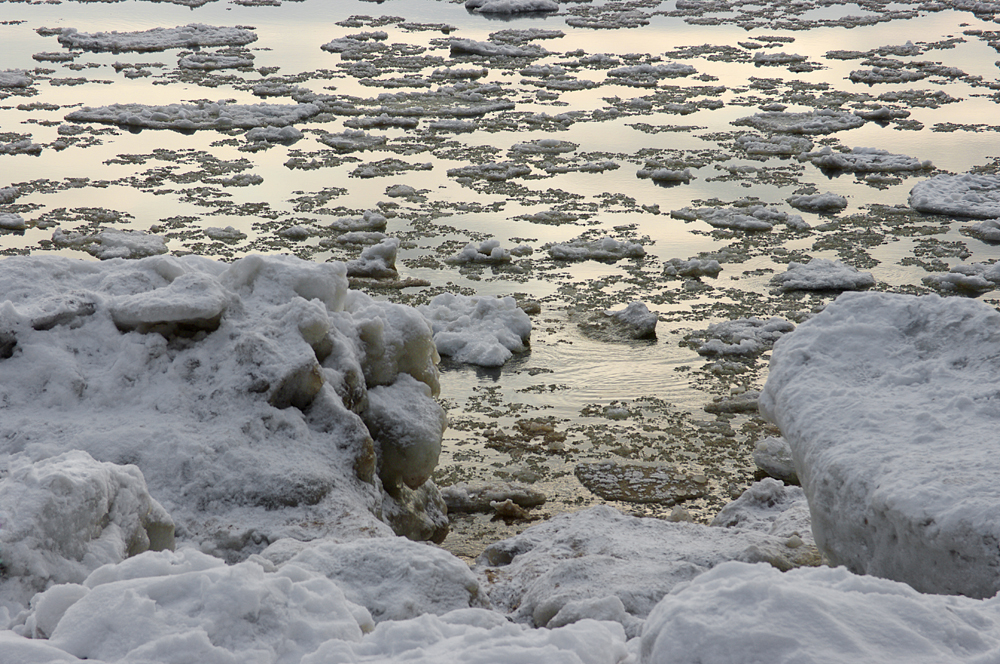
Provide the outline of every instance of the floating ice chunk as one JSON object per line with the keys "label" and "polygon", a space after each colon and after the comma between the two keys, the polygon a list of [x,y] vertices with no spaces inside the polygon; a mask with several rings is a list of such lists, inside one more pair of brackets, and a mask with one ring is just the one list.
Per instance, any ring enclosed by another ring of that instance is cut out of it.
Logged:
{"label": "floating ice chunk", "polygon": [[649,179],[660,182],[689,182],[692,178],[690,170],[686,168],[677,170],[666,168],[645,168],[637,171],[636,176],[641,179]]}
{"label": "floating ice chunk", "polygon": [[8,143],[0,143],[0,154],[26,154],[37,155],[41,153],[43,149],[42,145],[33,143],[30,138],[24,138]]}
{"label": "floating ice chunk", "polygon": [[466,296],[444,293],[434,297],[427,305],[423,305],[417,308],[431,325],[434,333],[434,342],[440,355],[450,356],[455,361],[490,367],[502,366],[516,352],[527,351],[532,322],[511,297]]}
{"label": "floating ice chunk", "polygon": [[178,62],[178,66],[183,69],[204,70],[214,70],[230,68],[249,68],[254,66],[254,57],[248,54],[243,55],[207,54],[195,53],[182,57]]}
{"label": "floating ice chunk", "polygon": [[35,462],[25,453],[7,457],[5,473],[0,482],[0,549],[3,555],[5,588],[12,589],[11,580],[18,580],[23,596],[16,598],[24,604],[34,594],[55,583],[82,583],[87,575],[101,565],[118,562],[149,549],[160,550],[174,547],[174,524],[164,508],[150,496],[141,471],[137,467],[98,462],[84,451],[71,451]]}
{"label": "floating ice chunk", "polygon": [[385,136],[373,136],[359,129],[348,129],[341,133],[326,133],[319,136],[317,140],[324,144],[344,152],[371,149],[378,147],[386,143],[387,139]]}
{"label": "floating ice chunk", "polygon": [[706,276],[716,277],[723,269],[718,261],[713,259],[695,259],[685,260],[678,258],[668,260],[664,268],[664,274],[668,276],[690,277],[695,278]]}
{"label": "floating ice chunk", "polygon": [[490,513],[494,512],[493,503],[510,500],[522,508],[531,508],[539,506],[546,502],[546,497],[542,492],[527,485],[519,483],[502,482],[485,484],[469,484],[462,482],[441,489],[442,496],[447,504],[449,512],[481,512]]}
{"label": "floating ice chunk", "polygon": [[434,131],[459,132],[470,132],[475,130],[476,124],[470,121],[442,119],[428,123],[428,128]]}
{"label": "floating ice chunk", "polygon": [[73,28],[63,28],[58,35],[58,41],[66,47],[101,52],[122,52],[126,51],[143,52],[161,51],[176,48],[186,48],[191,49],[209,46],[242,46],[256,41],[257,35],[251,30],[232,27],[217,27],[200,24],[190,24],[174,28],[154,28],[150,30],[135,32],[110,32],[82,33]]}
{"label": "floating ice chunk", "polygon": [[892,120],[905,118],[911,115],[910,111],[903,109],[894,109],[882,106],[872,110],[856,110],[855,114],[865,119],[880,122],[888,122]]}
{"label": "floating ice chunk", "polygon": [[769,437],[756,442],[752,457],[758,469],[779,480],[795,484],[800,483],[795,469],[790,446],[782,437]]}
{"label": "floating ice chunk", "polygon": [[521,154],[556,154],[573,152],[580,146],[576,143],[548,138],[546,139],[539,139],[532,141],[513,144],[510,150],[512,153]]}
{"label": "floating ice chunk", "polygon": [[762,131],[791,133],[796,134],[823,134],[860,127],[864,124],[865,120],[851,113],[829,109],[821,109],[816,111],[801,113],[767,112],[753,115],[736,120],[731,123],[738,126],[750,126]]}
{"label": "floating ice chunk", "polygon": [[546,50],[534,45],[518,46],[465,39],[452,38],[449,43],[452,56],[475,55],[490,57],[496,56],[507,57],[540,57],[549,53]]}
{"label": "floating ice chunk", "polygon": [[163,106],[149,106],[141,104],[117,104],[100,107],[87,107],[71,112],[65,119],[72,122],[93,122],[159,129],[171,129],[183,131],[215,129],[248,128],[270,126],[281,127],[305,120],[319,113],[320,108],[314,104],[271,105],[265,103],[250,105],[204,102],[193,104],[174,104]]}
{"label": "floating ice chunk", "polygon": [[658,319],[658,313],[650,311],[644,303],[639,301],[634,301],[621,311],[605,310],[604,314],[615,319],[629,330],[629,335],[633,338],[640,339],[656,337],[655,330]]}
{"label": "floating ice chunk", "polygon": [[919,183],[910,191],[909,205],[920,212],[938,214],[987,219],[1000,217],[1000,176],[965,173],[956,175],[941,174]]}
{"label": "floating ice chunk", "polygon": [[27,228],[27,224],[21,215],[14,213],[0,212],[0,230],[8,230],[15,231],[24,230]]}
{"label": "floating ice chunk", "polygon": [[294,127],[290,126],[277,127],[271,126],[264,127],[255,127],[249,130],[245,136],[247,140],[253,142],[262,141],[274,143],[280,143],[291,144],[303,138],[303,133]]}
{"label": "floating ice chunk", "polygon": [[831,170],[839,170],[864,173],[871,172],[894,172],[927,170],[933,168],[932,162],[928,160],[922,161],[903,155],[893,154],[881,149],[871,148],[855,148],[850,152],[833,152],[830,147],[824,147],[817,152],[799,154],[799,161],[809,161],[820,168]]}
{"label": "floating ice chunk", "polygon": [[971,225],[966,228],[969,234],[982,240],[988,242],[1000,242],[1000,219],[987,219],[985,221]]}
{"label": "floating ice chunk", "polygon": [[361,217],[346,217],[340,218],[330,223],[329,228],[337,232],[362,231],[385,231],[387,224],[387,220],[385,216],[373,210],[366,210]]}
{"label": "floating ice chunk", "polygon": [[845,293],[775,346],[767,382],[760,398],[761,413],[779,427],[790,446],[798,474],[809,500],[817,544],[832,562],[857,572],[903,581],[920,591],[992,598],[1000,588],[1000,549],[990,543],[1000,540],[1000,524],[995,518],[1000,500],[996,446],[997,412],[993,402],[998,386],[1000,347],[1000,315],[993,307],[971,299],[928,295],[920,297],[883,293]]}
{"label": "floating ice chunk", "polygon": [[260,555],[281,567],[295,567],[322,574],[341,588],[348,600],[366,608],[376,623],[413,619],[425,614],[442,615],[451,611],[476,607],[491,608],[478,582],[466,563],[440,548],[398,537],[378,537],[345,542],[323,539],[306,543],[295,540],[280,540],[263,551]]}
{"label": "floating ice chunk", "polygon": [[577,261],[585,260],[616,261],[625,258],[640,258],[645,256],[645,250],[643,246],[637,243],[626,241],[619,241],[610,237],[606,237],[595,241],[589,241],[582,239],[576,239],[566,243],[553,244],[547,248],[551,257],[558,260]]}
{"label": "floating ice chunk", "polygon": [[498,162],[448,169],[446,174],[450,177],[473,179],[484,179],[488,181],[499,182],[531,174],[531,167],[514,162]]}
{"label": "floating ice chunk", "polygon": [[954,266],[948,273],[930,275],[923,278],[923,283],[943,291],[965,293],[977,295],[994,290],[1000,285],[1000,264],[977,263]]}
{"label": "floating ice chunk", "polygon": [[926,78],[929,74],[923,71],[917,71],[900,68],[884,68],[877,67],[867,70],[855,70],[851,71],[848,77],[852,82],[863,83],[870,85],[882,83],[899,83],[910,82]]}
{"label": "floating ice chunk", "polygon": [[0,204],[7,204],[12,202],[20,196],[20,190],[15,187],[2,187],[0,190]]}
{"label": "floating ice chunk", "polygon": [[25,88],[33,84],[33,79],[22,70],[8,70],[0,70],[0,88]]}
{"label": "floating ice chunk", "polygon": [[775,135],[764,137],[748,135],[742,135],[736,138],[735,147],[753,155],[795,155],[812,149],[813,143],[808,139],[797,136],[791,136]]}
{"label": "floating ice chunk", "polygon": [[626,79],[656,79],[688,76],[698,72],[693,66],[683,63],[668,63],[659,65],[647,64],[625,66],[612,69],[607,72],[608,77]]}
{"label": "floating ice chunk", "polygon": [[486,14],[512,14],[525,13],[556,12],[560,9],[558,3],[554,0],[466,0],[464,8]]}
{"label": "floating ice chunk", "polygon": [[693,339],[704,338],[708,340],[696,349],[699,354],[709,356],[723,355],[728,356],[751,356],[758,355],[771,348],[780,337],[795,329],[795,325],[782,318],[776,316],[766,320],[756,317],[748,317],[712,324],[703,332],[691,335]]}
{"label": "floating ice chunk", "polygon": [[780,52],[769,53],[769,52],[758,51],[754,54],[752,62],[756,65],[775,66],[803,62],[807,60],[807,56],[796,54],[791,54]]}
{"label": "floating ice chunk", "polygon": [[430,76],[431,79],[473,80],[485,77],[490,71],[486,68],[480,68],[463,69],[459,68],[447,68],[434,70]]}
{"label": "floating ice chunk", "polygon": [[494,264],[509,263],[511,260],[511,254],[510,250],[503,249],[497,239],[483,241],[478,246],[474,243],[468,243],[462,251],[446,259],[449,262],[462,264],[473,263],[485,263]]}
{"label": "floating ice chunk", "polygon": [[848,203],[846,198],[837,194],[830,192],[812,195],[793,195],[787,199],[788,203],[794,208],[808,212],[823,213],[837,213],[843,210],[847,207]]}
{"label": "floating ice chunk", "polygon": [[247,238],[247,234],[231,226],[224,227],[226,228],[216,227],[209,227],[204,230],[204,234],[212,240],[225,241],[239,241]]}
{"label": "floating ice chunk", "polygon": [[852,266],[847,265],[838,260],[814,259],[807,263],[789,262],[786,272],[773,276],[770,282],[786,290],[858,290],[875,286],[875,280],[871,273],[861,272]]}
{"label": "floating ice chunk", "polygon": [[832,664],[849,664],[853,662],[902,661],[924,664],[943,662],[971,662],[993,657],[1000,646],[1000,606],[995,600],[977,601],[964,598],[924,596],[902,584],[866,576],[856,576],[842,567],[800,568],[783,573],[769,566],[733,562],[720,565],[664,598],[649,615],[642,636],[639,660],[642,664],[661,662],[733,664],[746,661],[747,644],[753,642],[753,657],[762,662],[823,661]]}
{"label": "floating ice chunk", "polygon": [[786,538],[751,529],[708,527],[703,525],[629,516],[603,505],[571,514],[562,514],[530,528],[515,537],[490,545],[478,559],[475,570],[497,609],[508,611],[515,621],[546,627],[569,603],[616,597],[622,602],[626,616],[619,616],[628,635],[638,636],[643,620],[661,598],[679,585],[728,560],[767,561],[786,569],[804,560],[815,562],[811,552],[785,546]]}
{"label": "floating ice chunk", "polygon": [[367,42],[380,42],[388,39],[388,34],[384,31],[373,31],[360,33],[333,40],[325,44],[321,45],[321,49],[331,52],[340,53],[362,49],[364,48]]}
{"label": "floating ice chunk", "polygon": [[397,238],[387,238],[378,244],[365,248],[357,260],[349,261],[347,265],[347,274],[351,277],[360,277],[382,279],[393,279],[399,276],[395,266],[395,262],[400,242]]}
{"label": "floating ice chunk", "polygon": [[135,259],[167,253],[166,241],[163,237],[139,231],[131,231],[107,230],[92,234],[66,233],[57,228],[52,235],[52,243],[57,246],[81,249],[102,260],[117,258]]}
{"label": "floating ice chunk", "polygon": [[784,212],[770,209],[761,205],[750,205],[745,207],[737,207],[729,209],[717,208],[685,208],[670,211],[672,217],[688,220],[701,220],[716,228],[724,228],[748,231],[770,231],[775,223],[784,223],[788,226],[796,229],[809,228],[808,224],[798,215],[790,215]]}

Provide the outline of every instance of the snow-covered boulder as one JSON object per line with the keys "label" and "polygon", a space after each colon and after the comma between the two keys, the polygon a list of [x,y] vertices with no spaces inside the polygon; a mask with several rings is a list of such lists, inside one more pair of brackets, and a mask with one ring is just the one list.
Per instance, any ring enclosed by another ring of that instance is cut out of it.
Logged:
{"label": "snow-covered boulder", "polygon": [[1000,486],[995,479],[1000,471],[995,444],[1000,415],[995,403],[1000,381],[1000,312],[973,299],[847,292],[775,345],[768,379],[759,401],[762,413],[779,426],[791,448],[795,467],[809,501],[816,543],[834,564],[846,565],[852,571],[903,581],[921,591],[989,597],[1000,591]]}
{"label": "snow-covered boulder", "polygon": [[[771,534],[762,528],[716,527],[624,515],[608,506],[599,506],[575,513],[564,514],[530,528],[515,537],[490,545],[479,558],[475,569],[496,608],[508,612],[516,622],[525,622],[539,627],[566,624],[570,618],[596,618],[620,622],[630,636],[637,635],[644,619],[660,599],[678,584],[686,582],[714,566],[729,560],[767,562],[785,569],[801,564],[816,564],[815,552],[798,541],[789,542],[792,533]],[[792,500],[781,506],[792,506]]]}
{"label": "snow-covered boulder", "polygon": [[843,568],[800,568],[783,573],[769,566],[733,562],[720,565],[666,596],[651,612],[642,635],[639,661],[643,664],[744,664],[748,662],[822,662],[830,664],[901,661],[918,664],[992,661],[1000,651],[1000,601],[922,595],[903,584],[851,573]]}
{"label": "snow-covered boulder", "polygon": [[809,263],[789,262],[786,272],[777,274],[771,279],[771,283],[779,286],[784,290],[858,290],[875,286],[875,280],[871,273],[861,272],[854,267],[843,263],[839,260],[813,259]]}
{"label": "snow-covered boulder", "polygon": [[516,353],[527,351],[531,328],[531,322],[526,313],[518,307],[513,297],[468,296],[444,293],[434,297],[427,305],[417,307],[433,328],[434,340],[438,353],[450,357],[456,361],[490,367],[501,366]]}
{"label": "snow-covered boulder", "polygon": [[322,539],[309,542],[288,539],[278,540],[260,554],[280,567],[293,566],[320,573],[334,582],[342,589],[347,599],[366,608],[377,623],[386,620],[405,620],[429,613],[441,615],[453,610],[475,607],[491,608],[475,576],[464,561],[438,547],[400,537],[383,537],[340,542],[330,539]]}
{"label": "snow-covered boulder", "polygon": [[[164,508],[150,496],[141,472],[137,467],[98,462],[84,451],[71,451],[34,462],[24,453],[9,456],[0,468],[0,554],[3,562],[2,595],[14,595],[24,604],[35,593],[53,584],[82,582],[88,574],[101,565],[118,562],[149,549],[160,550],[174,548],[174,524]],[[14,598],[0,596],[0,602]]]}

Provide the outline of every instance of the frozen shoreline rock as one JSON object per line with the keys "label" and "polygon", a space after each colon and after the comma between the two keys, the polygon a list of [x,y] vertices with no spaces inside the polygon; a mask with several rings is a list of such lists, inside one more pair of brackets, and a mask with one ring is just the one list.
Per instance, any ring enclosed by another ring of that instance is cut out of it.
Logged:
{"label": "frozen shoreline rock", "polygon": [[775,346],[768,380],[760,400],[762,414],[778,425],[791,448],[798,475],[809,499],[817,545],[836,564],[846,565],[851,571],[903,581],[922,592],[991,597],[1000,590],[1000,525],[995,517],[1000,505],[995,437],[999,415],[994,401],[997,388],[1000,316],[993,308],[971,299],[847,292]]}

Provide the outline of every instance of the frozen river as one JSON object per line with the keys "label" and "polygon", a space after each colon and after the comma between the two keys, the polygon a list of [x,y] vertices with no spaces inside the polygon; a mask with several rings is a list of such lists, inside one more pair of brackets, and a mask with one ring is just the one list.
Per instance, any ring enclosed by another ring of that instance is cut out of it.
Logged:
{"label": "frozen river", "polygon": [[[671,1],[562,2],[557,12],[502,19],[439,0],[126,2],[0,2],[0,221],[0,253],[52,252],[90,259],[99,233],[116,229],[158,235],[172,254],[198,253],[226,260],[256,252],[290,253],[316,261],[356,259],[364,247],[389,236],[401,240],[396,266],[408,288],[358,285],[380,298],[422,305],[441,292],[513,296],[532,313],[531,347],[498,369],[442,361],[441,398],[451,418],[436,483],[513,481],[530,483],[549,499],[532,514],[543,517],[604,501],[633,514],[668,515],[676,498],[703,521],[754,480],[753,443],[775,432],[744,403],[723,401],[761,388],[767,373],[767,345],[739,355],[698,353],[710,325],[751,317],[802,322],[839,292],[780,287],[771,281],[794,263],[833,259],[872,275],[876,289],[909,293],[933,292],[923,278],[999,257],[997,247],[969,233],[972,220],[921,214],[907,204],[912,187],[938,173],[997,173],[1000,29],[984,3],[888,3]],[[445,547],[469,558],[489,542],[523,529],[527,522],[457,515]],[[619,310],[637,300],[659,315],[655,338],[633,339],[610,324],[604,310]],[[514,254],[498,262],[452,260],[464,246],[494,240]],[[586,243],[605,239],[641,245],[644,255],[594,260]],[[248,107],[246,123],[218,123],[219,107]],[[563,260],[552,246],[584,246],[584,260]],[[179,42],[149,30],[191,25]],[[722,272],[694,268],[690,260],[717,261]],[[265,117],[263,102],[287,114]],[[191,48],[199,34],[216,42]]]}

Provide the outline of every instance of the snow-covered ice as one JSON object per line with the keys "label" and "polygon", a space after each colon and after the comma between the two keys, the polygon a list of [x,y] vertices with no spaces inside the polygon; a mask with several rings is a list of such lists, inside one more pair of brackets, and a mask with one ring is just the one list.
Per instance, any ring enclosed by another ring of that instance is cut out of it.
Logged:
{"label": "snow-covered ice", "polygon": [[585,260],[616,261],[625,258],[642,258],[645,254],[645,249],[641,244],[628,241],[619,241],[609,236],[595,241],[589,241],[582,239],[578,239],[565,243],[558,243],[551,245],[548,249],[549,255],[558,260],[575,261]]}
{"label": "snow-covered ice", "polygon": [[640,301],[634,301],[622,310],[606,310],[604,314],[613,319],[628,332],[628,336],[639,339],[656,337],[655,330],[658,319],[658,314],[649,310],[646,304]]}
{"label": "snow-covered ice", "polygon": [[1000,588],[1000,525],[995,518],[1000,500],[995,443],[1000,314],[992,307],[971,299],[872,293],[846,293],[774,346],[769,376],[760,400],[761,412],[779,426],[792,451],[795,468],[808,497],[817,544],[832,561],[854,571],[902,581],[923,592],[964,594],[973,597],[992,597]]}
{"label": "snow-covered ice", "polygon": [[92,51],[121,52],[129,51],[142,52],[161,51],[176,48],[195,48],[209,46],[242,46],[256,41],[257,35],[251,30],[233,27],[219,27],[202,24],[191,24],[172,28],[154,28],[149,30],[136,32],[106,32],[84,33],[72,28],[62,28],[58,34],[58,41],[66,47]]}
{"label": "snow-covered ice", "polygon": [[779,286],[785,290],[855,290],[869,288],[875,285],[875,280],[871,273],[863,272],[838,260],[814,259],[808,263],[790,262],[785,272],[777,274],[771,279],[771,283]]}
{"label": "snow-covered ice", "polygon": [[957,175],[941,174],[919,183],[912,188],[909,198],[909,205],[920,212],[947,215],[985,219],[1000,217],[1000,176],[995,175],[966,173]]}
{"label": "snow-covered ice", "polygon": [[269,126],[282,127],[310,118],[321,111],[316,104],[232,104],[221,102],[200,102],[193,104],[174,104],[155,106],[140,104],[116,104],[99,107],[85,107],[67,114],[66,119],[73,122],[95,122],[158,129],[171,129],[183,131],[210,129],[252,128]]}
{"label": "snow-covered ice", "polygon": [[773,112],[765,112],[735,120],[732,124],[739,126],[749,126],[762,131],[812,135],[817,134],[824,134],[857,128],[865,123],[864,119],[851,113],[829,109],[821,109],[815,111],[799,113]]}
{"label": "snow-covered ice", "polygon": [[703,332],[693,334],[691,339],[707,339],[696,348],[699,354],[707,356],[753,356],[758,355],[771,348],[779,338],[795,329],[794,324],[780,317],[773,317],[769,319],[762,319],[758,317],[748,317],[712,324]]}
{"label": "snow-covered ice", "polygon": [[789,205],[797,209],[808,212],[821,213],[837,213],[843,210],[848,206],[847,198],[831,192],[826,192],[821,194],[807,195],[793,195],[787,199]]}
{"label": "snow-covered ice", "polygon": [[959,265],[952,268],[947,273],[929,275],[922,280],[924,284],[943,291],[977,295],[991,291],[1000,286],[1000,264],[971,263]]}
{"label": "snow-covered ice", "polygon": [[444,293],[434,297],[427,305],[422,305],[417,308],[433,327],[434,342],[439,353],[460,362],[490,367],[501,366],[516,353],[527,351],[532,322],[512,297],[469,296]]}
{"label": "snow-covered ice", "polygon": [[1000,599],[982,601],[959,597],[933,597],[919,594],[902,583],[853,574],[844,568],[800,568],[783,573],[767,565],[732,562],[721,564],[667,595],[650,613],[643,631],[639,661],[643,664],[745,664],[751,662],[822,662],[826,664],[902,661],[926,664],[945,662],[989,662],[1000,656]]}
{"label": "snow-covered ice", "polygon": [[557,12],[560,5],[554,0],[466,0],[465,9],[474,10],[484,14],[491,14],[508,15],[524,13]]}
{"label": "snow-covered ice", "polygon": [[458,253],[446,259],[449,262],[460,264],[475,263],[482,263],[497,264],[508,263],[512,260],[510,250],[502,248],[498,240],[486,240],[479,244],[470,242]]}
{"label": "snow-covered ice", "polygon": [[772,229],[775,223],[783,223],[789,227],[799,230],[809,229],[808,223],[804,221],[800,215],[789,214],[779,210],[775,210],[759,204],[752,204],[744,207],[722,208],[692,208],[688,207],[671,211],[671,216],[689,221],[701,220],[716,228],[736,229],[746,231],[768,231]]}
{"label": "snow-covered ice", "polygon": [[920,160],[904,155],[892,154],[885,150],[874,148],[855,148],[848,152],[834,152],[830,147],[826,146],[815,152],[804,152],[797,157],[801,161],[808,161],[820,168],[835,171],[846,171],[863,173],[876,172],[917,172],[933,169],[933,164],[928,160]]}

